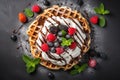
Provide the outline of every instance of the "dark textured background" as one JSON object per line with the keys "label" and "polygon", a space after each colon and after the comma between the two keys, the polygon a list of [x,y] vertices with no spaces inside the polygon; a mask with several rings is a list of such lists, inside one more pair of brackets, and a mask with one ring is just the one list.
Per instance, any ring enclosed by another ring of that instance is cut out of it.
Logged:
{"label": "dark textured background", "polygon": [[[106,15],[107,22],[107,24],[106,28],[102,28],[96,27],[95,30],[96,39],[96,43],[98,47],[97,50],[100,51],[101,51],[107,54],[108,58],[107,60],[101,62],[100,64],[100,68],[94,71],[92,72],[94,73],[84,73],[74,76],[69,76],[71,75],[67,73],[69,72],[59,71],[52,71],[55,75],[56,76],[56,80],[97,80],[120,80],[120,57],[120,34],[120,17],[119,2],[116,0],[89,0],[92,5],[102,2],[105,4],[106,8],[110,10],[111,12],[111,14],[107,16]],[[39,67],[36,72],[31,75],[27,74],[25,70],[25,66],[21,58],[21,53],[15,48],[17,47],[16,43],[10,40],[11,32],[11,30],[15,28],[18,23],[18,19],[17,18],[18,12],[22,11],[26,6],[28,3],[33,2],[35,1],[33,0],[0,0],[0,80],[49,80],[47,76],[47,73],[51,70],[47,70],[46,68],[39,66]]]}

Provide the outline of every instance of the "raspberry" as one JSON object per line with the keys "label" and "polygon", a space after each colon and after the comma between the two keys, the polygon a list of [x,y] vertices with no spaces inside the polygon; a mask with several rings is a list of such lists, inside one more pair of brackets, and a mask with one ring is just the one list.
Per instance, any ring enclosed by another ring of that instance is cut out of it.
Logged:
{"label": "raspberry", "polygon": [[27,20],[27,18],[24,13],[20,12],[18,15],[19,21],[23,23],[25,23]]}
{"label": "raspberry", "polygon": [[95,59],[90,59],[88,65],[93,68],[95,67],[97,63]]}
{"label": "raspberry", "polygon": [[47,35],[47,40],[51,42],[55,41],[56,37],[54,34],[50,33]]}
{"label": "raspberry", "polygon": [[47,52],[49,49],[49,47],[47,43],[45,43],[41,45],[41,49],[45,52]]}
{"label": "raspberry", "polygon": [[63,53],[64,51],[65,50],[61,47],[57,47],[56,49],[56,53],[59,55]]}
{"label": "raspberry", "polygon": [[40,8],[37,4],[32,6],[32,11],[38,13],[39,13],[41,9]]}
{"label": "raspberry", "polygon": [[90,22],[94,24],[97,24],[98,22],[98,16],[93,16],[90,18]]}
{"label": "raspberry", "polygon": [[70,46],[69,45],[70,49],[75,49],[77,44],[75,43],[77,42],[72,42]]}
{"label": "raspberry", "polygon": [[71,27],[69,28],[68,29],[68,33],[69,35],[73,35],[76,31],[76,29]]}

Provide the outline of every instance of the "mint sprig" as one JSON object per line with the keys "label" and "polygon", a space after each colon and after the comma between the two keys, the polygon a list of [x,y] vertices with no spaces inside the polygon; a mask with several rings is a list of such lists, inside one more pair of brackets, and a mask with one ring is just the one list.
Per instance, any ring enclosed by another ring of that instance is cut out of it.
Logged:
{"label": "mint sprig", "polygon": [[23,55],[22,58],[23,61],[25,62],[26,66],[27,73],[31,73],[35,71],[36,67],[40,62],[40,59],[39,58],[35,58],[35,59],[30,57],[26,55]]}
{"label": "mint sprig", "polygon": [[67,33],[65,30],[62,30],[62,36],[65,36]]}
{"label": "mint sprig", "polygon": [[30,10],[32,9],[26,8],[25,7],[24,12],[26,16],[31,18],[32,16],[33,18],[34,13]]}
{"label": "mint sprig", "polygon": [[105,15],[110,13],[110,11],[106,9],[105,8],[104,4],[102,2],[99,6],[94,8],[94,12],[95,10],[96,14]]}
{"label": "mint sprig", "polygon": [[71,39],[67,39],[63,37],[62,39],[62,43],[60,44],[64,47],[65,46],[70,46],[73,41],[73,39],[69,38]]}
{"label": "mint sprig", "polygon": [[106,21],[104,17],[102,16],[100,16],[99,19],[99,23],[100,27],[104,27],[106,25]]}
{"label": "mint sprig", "polygon": [[80,73],[84,71],[88,66],[87,64],[84,64],[80,66],[79,65],[75,65],[73,70],[70,71],[70,73],[71,75],[75,75]]}

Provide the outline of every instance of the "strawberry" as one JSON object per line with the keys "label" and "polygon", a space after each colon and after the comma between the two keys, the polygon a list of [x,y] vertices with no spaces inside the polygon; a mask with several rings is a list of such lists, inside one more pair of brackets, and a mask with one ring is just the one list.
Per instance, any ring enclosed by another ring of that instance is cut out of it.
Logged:
{"label": "strawberry", "polygon": [[88,63],[89,66],[93,68],[95,67],[97,63],[95,59],[90,59]]}
{"label": "strawberry", "polygon": [[25,23],[27,20],[27,18],[24,13],[20,12],[18,15],[19,21],[23,23]]}
{"label": "strawberry", "polygon": [[49,47],[47,43],[45,43],[41,45],[41,49],[45,52],[47,52],[49,49]]}
{"label": "strawberry", "polygon": [[72,42],[70,46],[69,45],[70,49],[75,49],[77,44],[76,42]]}
{"label": "strawberry", "polygon": [[40,6],[39,6],[36,4],[32,6],[32,11],[38,13],[39,13],[41,9]]}
{"label": "strawberry", "polygon": [[51,42],[55,41],[56,37],[54,34],[50,33],[47,35],[47,40]]}
{"label": "strawberry", "polygon": [[56,53],[59,55],[63,53],[64,51],[65,50],[61,47],[57,47],[56,49]]}
{"label": "strawberry", "polygon": [[94,24],[97,24],[98,22],[98,18],[99,20],[98,16],[93,16],[90,18],[90,22]]}
{"label": "strawberry", "polygon": [[76,31],[76,29],[72,27],[68,28],[68,33],[69,35],[73,35]]}

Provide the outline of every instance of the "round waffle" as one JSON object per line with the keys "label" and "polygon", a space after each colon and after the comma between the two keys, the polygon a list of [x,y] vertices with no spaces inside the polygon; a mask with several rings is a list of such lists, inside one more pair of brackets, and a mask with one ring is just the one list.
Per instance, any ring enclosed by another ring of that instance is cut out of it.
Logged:
{"label": "round waffle", "polygon": [[[27,31],[27,33],[29,37],[29,41],[32,55],[36,58],[40,58],[41,60],[40,64],[50,69],[52,69],[57,70],[62,68],[62,69],[66,70],[70,69],[80,61],[80,59],[82,56],[83,55],[89,50],[91,41],[90,34],[91,31],[89,25],[87,21],[81,14],[82,13],[80,13],[75,10],[70,9],[72,8],[64,7],[60,7],[56,5],[54,5],[54,6],[45,10],[44,11],[42,14],[38,15],[34,21],[32,22]],[[81,24],[85,33],[86,33],[87,37],[85,41],[86,41],[84,45],[82,47],[82,54],[81,54],[76,58],[74,58],[74,59],[70,61],[70,63],[63,66],[59,66],[54,64],[49,61],[43,59],[41,53],[43,52],[39,50],[38,50],[36,46],[36,41],[38,37],[38,33],[40,32],[42,27],[43,27],[44,23],[48,18],[52,17],[53,16],[58,16],[66,18],[70,18],[77,19]]]}

